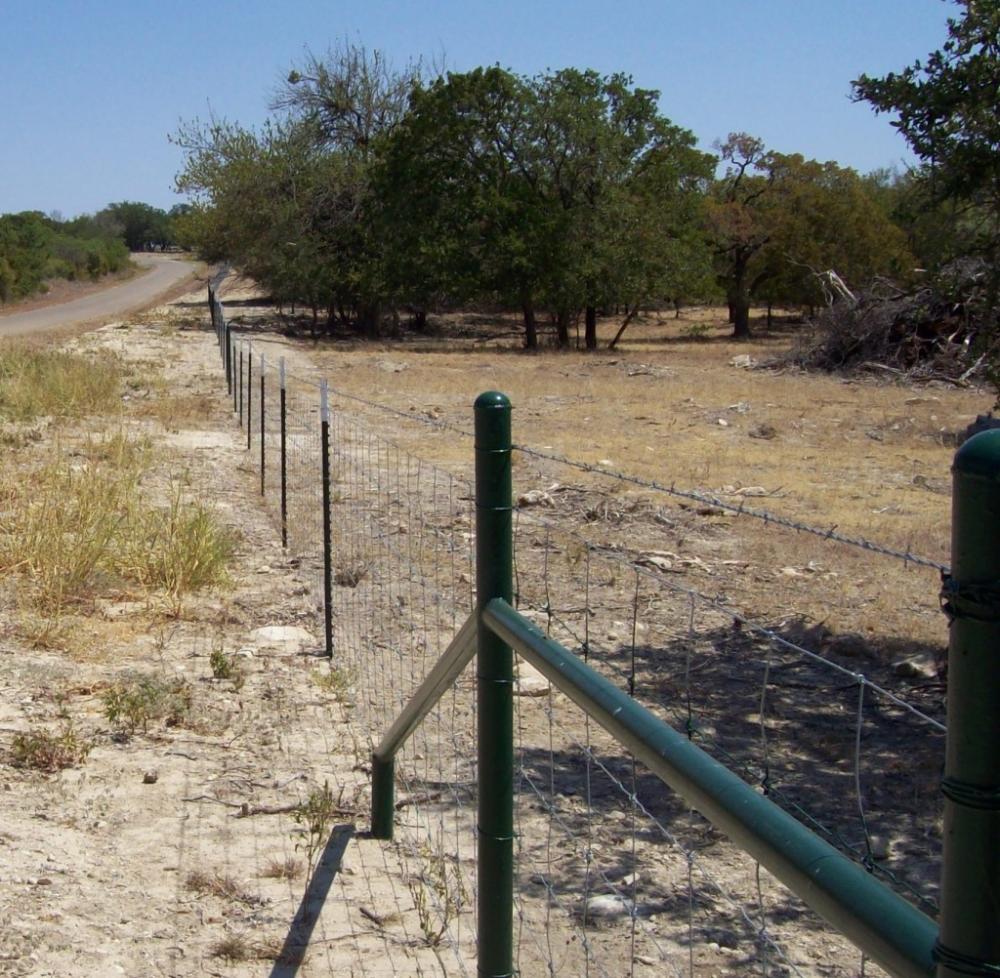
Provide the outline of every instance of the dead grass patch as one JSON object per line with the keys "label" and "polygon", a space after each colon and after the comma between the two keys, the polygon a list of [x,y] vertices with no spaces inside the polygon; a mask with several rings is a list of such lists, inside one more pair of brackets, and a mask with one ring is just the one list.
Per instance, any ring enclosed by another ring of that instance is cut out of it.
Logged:
{"label": "dead grass patch", "polygon": [[121,362],[115,355],[105,352],[91,356],[19,342],[0,345],[0,417],[23,423],[41,417],[65,418],[112,413],[120,406],[120,397],[125,371]]}

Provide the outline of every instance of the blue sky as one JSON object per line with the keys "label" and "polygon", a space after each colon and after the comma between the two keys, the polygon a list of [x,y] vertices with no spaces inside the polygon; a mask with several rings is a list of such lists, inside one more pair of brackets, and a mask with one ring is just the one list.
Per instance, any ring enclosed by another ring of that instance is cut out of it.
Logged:
{"label": "blue sky", "polygon": [[769,147],[867,170],[911,162],[905,144],[886,119],[849,100],[850,81],[862,72],[878,74],[900,69],[943,43],[952,0],[622,0],[616,5],[595,0],[510,0],[506,2],[369,0],[0,0],[0,213],[30,209],[73,215],[97,210],[114,200],[134,199],[167,208],[179,200],[171,186],[182,156],[166,139],[182,120],[214,114],[252,126],[266,117],[269,94],[308,48],[319,54],[341,38],[385,51],[397,66],[419,56],[458,71],[493,62],[526,74],[570,66],[631,73],[637,85],[661,90],[661,109],[672,121],[692,130],[705,150],[730,131],[746,131],[763,138]]}

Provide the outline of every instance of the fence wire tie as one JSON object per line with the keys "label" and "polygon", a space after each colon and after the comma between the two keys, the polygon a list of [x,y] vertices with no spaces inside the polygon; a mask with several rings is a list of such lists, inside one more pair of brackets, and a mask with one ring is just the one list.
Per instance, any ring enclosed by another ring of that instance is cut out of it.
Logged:
{"label": "fence wire tie", "polygon": [[959,619],[991,623],[1000,622],[1000,581],[984,582],[959,582],[950,573],[942,572],[942,585],[940,593],[941,608],[947,617],[950,624]]}
{"label": "fence wire tie", "polygon": [[991,962],[965,955],[950,949],[937,940],[932,953],[934,960],[950,969],[975,978],[997,978],[1000,974],[1000,962]]}

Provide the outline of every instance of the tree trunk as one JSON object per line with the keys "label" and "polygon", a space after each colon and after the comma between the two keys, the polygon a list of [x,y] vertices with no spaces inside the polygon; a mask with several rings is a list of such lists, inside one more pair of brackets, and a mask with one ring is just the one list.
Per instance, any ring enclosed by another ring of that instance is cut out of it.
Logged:
{"label": "tree trunk", "polygon": [[419,308],[414,311],[412,324],[415,331],[422,334],[426,332],[427,328],[427,309]]}
{"label": "tree trunk", "polygon": [[537,326],[533,304],[530,296],[526,295],[522,297],[522,308],[525,331],[525,348],[529,350],[536,350],[538,346]]}
{"label": "tree trunk", "polygon": [[378,339],[380,335],[381,305],[376,301],[371,303],[365,302],[360,304],[358,312],[358,323],[367,339],[373,340]]}
{"label": "tree trunk", "polygon": [[734,325],[733,338],[738,339],[749,339],[751,335],[749,320],[750,306],[748,295],[742,294],[738,296],[734,306]]}
{"label": "tree trunk", "polygon": [[566,349],[570,346],[569,334],[570,312],[564,309],[560,309],[557,313],[556,319],[557,345],[559,349]]}
{"label": "tree trunk", "polygon": [[585,347],[588,351],[597,349],[597,311],[595,306],[587,306],[585,310]]}
{"label": "tree trunk", "polygon": [[626,315],[615,336],[610,342],[608,346],[608,350],[614,350],[617,344],[632,320],[638,312],[639,304],[637,303],[630,311],[626,304]]}

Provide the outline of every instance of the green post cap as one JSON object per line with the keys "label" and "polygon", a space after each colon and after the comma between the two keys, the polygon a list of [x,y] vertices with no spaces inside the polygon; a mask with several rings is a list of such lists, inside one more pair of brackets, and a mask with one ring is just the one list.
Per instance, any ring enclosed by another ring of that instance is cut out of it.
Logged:
{"label": "green post cap", "polygon": [[952,471],[957,474],[976,476],[987,479],[1000,480],[1000,428],[980,432],[969,439],[962,445],[955,455]]}
{"label": "green post cap", "polygon": [[503,393],[496,391],[487,391],[480,394],[477,398],[474,405],[476,410],[491,409],[509,409],[511,405],[508,397]]}

